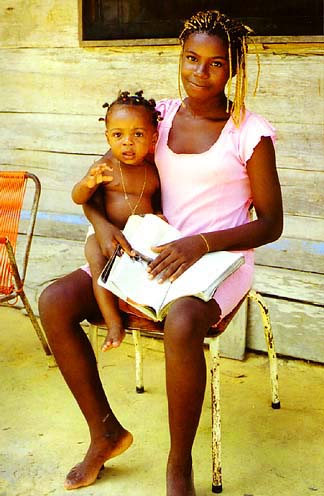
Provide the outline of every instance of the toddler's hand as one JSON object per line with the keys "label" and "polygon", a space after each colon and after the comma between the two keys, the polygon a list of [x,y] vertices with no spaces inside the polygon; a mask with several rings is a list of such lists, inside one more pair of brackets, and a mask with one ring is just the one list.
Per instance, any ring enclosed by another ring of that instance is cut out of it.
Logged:
{"label": "toddler's hand", "polygon": [[113,176],[109,175],[108,173],[112,171],[113,169],[106,164],[99,164],[91,168],[87,176],[86,181],[87,187],[91,189],[92,188],[97,185],[103,183],[108,183],[112,181],[113,180]]}

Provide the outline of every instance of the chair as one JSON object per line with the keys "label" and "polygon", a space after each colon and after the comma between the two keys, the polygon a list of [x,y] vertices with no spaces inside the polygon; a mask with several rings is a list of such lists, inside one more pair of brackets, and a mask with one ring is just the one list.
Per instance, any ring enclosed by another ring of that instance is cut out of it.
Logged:
{"label": "chair", "polygon": [[[26,172],[22,172],[0,171],[0,303],[8,302],[20,298],[28,315],[45,352],[49,356],[51,352],[43,333],[32,309],[24,290],[24,286],[31,245],[36,218],[41,188],[39,179],[33,174]],[[16,257],[18,233],[19,224],[21,219],[22,206],[26,197],[27,184],[28,182],[28,193],[31,189],[32,195],[32,203],[28,217],[24,246],[22,247],[19,243],[18,249],[19,259],[22,263],[17,263]]]}
{"label": "chair", "polygon": [[[261,313],[267,347],[269,362],[270,376],[272,409],[280,409],[280,403],[278,391],[278,376],[277,363],[269,311],[261,295],[251,289],[232,312],[221,321],[217,326],[210,328],[207,336],[210,343],[209,347],[211,359],[211,394],[212,416],[212,493],[222,493],[221,438],[220,394],[220,367],[219,338],[226,329],[247,297],[258,304]],[[132,331],[135,348],[135,363],[136,393],[144,393],[143,370],[143,357],[141,341],[141,334],[145,334],[154,332],[159,334],[163,333],[163,323],[154,321],[128,314],[123,316],[125,317],[125,329]],[[90,324],[89,333],[89,338],[97,358],[98,358],[98,325],[94,324]]]}

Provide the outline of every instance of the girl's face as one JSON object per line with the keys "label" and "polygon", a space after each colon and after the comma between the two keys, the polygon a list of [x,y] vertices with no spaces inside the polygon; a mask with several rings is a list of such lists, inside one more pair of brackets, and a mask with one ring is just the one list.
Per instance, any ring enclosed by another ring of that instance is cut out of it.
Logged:
{"label": "girl's face", "polygon": [[189,97],[198,100],[206,100],[224,96],[224,90],[229,77],[229,72],[228,49],[226,43],[216,35],[211,35],[203,32],[191,34],[185,42],[183,47],[183,51],[181,57],[181,77],[184,88]]}
{"label": "girl's face", "polygon": [[145,108],[126,105],[115,104],[108,113],[107,120],[106,136],[112,152],[113,156],[121,162],[130,165],[140,165],[148,153],[153,151],[158,136],[157,131],[152,123],[150,114]]}

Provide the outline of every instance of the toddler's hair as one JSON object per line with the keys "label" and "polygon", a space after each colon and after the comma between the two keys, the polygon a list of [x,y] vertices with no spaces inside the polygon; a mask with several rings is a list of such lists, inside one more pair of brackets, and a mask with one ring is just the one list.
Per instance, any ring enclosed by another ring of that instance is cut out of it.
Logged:
{"label": "toddler's hair", "polygon": [[141,106],[149,113],[151,117],[152,125],[157,129],[158,123],[161,119],[160,116],[160,112],[156,108],[156,103],[154,99],[150,99],[148,100],[143,97],[143,90],[135,92],[134,96],[127,91],[120,91],[117,98],[110,104],[107,103],[103,104],[103,108],[107,108],[105,118],[100,118],[99,120],[105,121],[106,127],[108,120],[110,111],[114,105],[122,105]]}
{"label": "toddler's hair", "polygon": [[[245,108],[244,104],[247,88],[247,74],[246,70],[247,54],[247,38],[254,32],[251,28],[238,21],[227,16],[216,10],[209,10],[205,11],[200,11],[184,22],[184,27],[178,38],[182,47],[191,34],[203,32],[212,35],[220,37],[228,46],[229,71],[229,78],[227,94],[227,111],[229,111],[229,103],[231,95],[231,85],[232,79],[236,74],[236,84],[231,113],[234,122],[238,127],[244,116]],[[257,56],[258,70],[255,92],[258,84],[260,67],[258,56]]]}

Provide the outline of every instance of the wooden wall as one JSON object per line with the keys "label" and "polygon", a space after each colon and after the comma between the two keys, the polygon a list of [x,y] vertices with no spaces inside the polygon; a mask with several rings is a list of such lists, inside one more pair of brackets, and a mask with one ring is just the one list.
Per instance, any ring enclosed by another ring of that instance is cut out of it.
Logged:
{"label": "wooden wall", "polygon": [[[70,198],[71,187],[93,160],[106,151],[102,122],[97,119],[103,115],[102,103],[113,99],[119,89],[144,90],[146,95],[156,98],[177,96],[177,67],[179,50],[177,46],[129,47],[80,47],[78,37],[78,1],[45,0],[41,1],[4,0],[1,7],[0,24],[0,127],[0,167],[6,169],[27,169],[37,174],[41,180],[43,189],[37,226],[37,236],[63,241],[83,239],[86,224],[79,207],[73,204]],[[277,160],[284,198],[285,222],[284,234],[279,241],[257,250],[255,288],[265,294],[270,307],[279,352],[286,355],[324,362],[323,259],[324,244],[323,209],[324,175],[323,167],[324,147],[324,41],[319,39],[312,42],[258,43],[262,70],[259,90],[256,97],[248,96],[248,107],[268,118],[278,130]],[[263,338],[256,309],[252,306],[249,311],[247,343],[250,348],[264,350]],[[254,48],[250,49],[249,61],[252,87],[256,71]]]}

